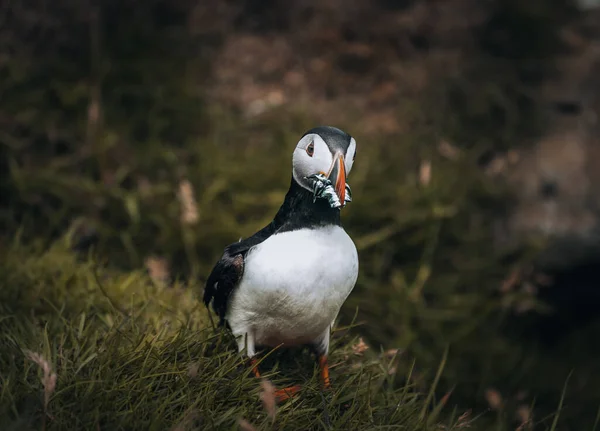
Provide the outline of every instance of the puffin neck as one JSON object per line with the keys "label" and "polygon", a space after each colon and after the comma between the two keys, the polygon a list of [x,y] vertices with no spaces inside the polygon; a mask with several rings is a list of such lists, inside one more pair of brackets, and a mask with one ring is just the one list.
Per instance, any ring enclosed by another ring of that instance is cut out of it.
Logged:
{"label": "puffin neck", "polygon": [[286,195],[283,203],[274,219],[275,224],[280,226],[279,231],[290,231],[305,228],[313,228],[322,226],[333,225],[341,226],[340,213],[340,209],[332,208],[325,199],[320,199],[314,200],[313,193],[300,186],[292,176],[290,187]]}

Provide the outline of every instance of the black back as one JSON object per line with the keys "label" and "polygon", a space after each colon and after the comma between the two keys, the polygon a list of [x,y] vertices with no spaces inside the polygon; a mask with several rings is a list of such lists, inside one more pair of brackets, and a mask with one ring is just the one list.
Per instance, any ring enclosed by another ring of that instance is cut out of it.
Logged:
{"label": "black back", "polygon": [[328,225],[340,225],[340,209],[331,208],[327,201],[319,199],[314,201],[312,193],[299,185],[292,176],[291,184],[283,203],[272,222],[268,225],[248,238],[227,246],[222,257],[215,265],[206,282],[203,299],[206,306],[213,302],[213,307],[220,319],[220,324],[224,324],[229,298],[243,276],[245,257],[251,248],[261,243],[275,233]]}

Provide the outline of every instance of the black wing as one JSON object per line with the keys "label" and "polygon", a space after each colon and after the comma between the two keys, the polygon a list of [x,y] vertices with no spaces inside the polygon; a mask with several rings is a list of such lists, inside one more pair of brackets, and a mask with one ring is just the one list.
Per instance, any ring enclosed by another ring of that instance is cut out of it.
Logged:
{"label": "black wing", "polygon": [[243,274],[245,257],[250,248],[263,242],[277,230],[279,224],[277,218],[273,222],[250,237],[246,239],[229,245],[225,248],[224,253],[220,260],[216,263],[206,282],[203,299],[204,304],[208,307],[211,301],[213,302],[213,308],[219,317],[221,326],[224,324],[229,298],[234,289],[238,286]]}
{"label": "black wing", "polygon": [[208,307],[212,300],[214,309],[220,319],[220,325],[224,324],[230,295],[238,285],[243,275],[246,255],[251,248],[261,243],[281,229],[285,229],[284,225],[289,224],[289,220],[292,209],[297,207],[305,200],[312,203],[312,194],[302,189],[292,177],[290,187],[282,205],[271,223],[247,239],[228,245],[225,249],[222,257],[215,265],[206,282],[203,299],[204,304]]}

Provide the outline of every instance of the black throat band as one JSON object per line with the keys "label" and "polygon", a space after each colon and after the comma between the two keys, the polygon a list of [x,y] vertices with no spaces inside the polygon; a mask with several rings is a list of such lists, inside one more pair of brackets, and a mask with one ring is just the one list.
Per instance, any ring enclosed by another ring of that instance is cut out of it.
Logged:
{"label": "black throat band", "polygon": [[340,208],[332,208],[326,199],[314,199],[313,193],[299,185],[292,176],[290,187],[286,195],[283,203],[274,219],[275,224],[281,226],[280,232],[331,225],[341,226],[340,212]]}

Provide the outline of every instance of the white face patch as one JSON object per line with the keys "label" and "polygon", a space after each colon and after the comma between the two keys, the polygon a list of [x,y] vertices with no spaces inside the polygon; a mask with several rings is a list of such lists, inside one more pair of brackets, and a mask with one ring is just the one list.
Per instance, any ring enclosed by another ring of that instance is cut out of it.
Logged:
{"label": "white face patch", "polygon": [[[303,186],[311,190],[307,185],[305,178],[315,174],[323,173],[327,175],[333,163],[333,157],[325,141],[318,134],[308,134],[299,141],[292,157],[293,171],[293,175],[296,181]],[[311,150],[306,151],[312,143],[312,156],[308,154]]]}
{"label": "white face patch", "polygon": [[[327,175],[333,163],[333,156],[329,148],[323,139],[317,134],[308,134],[299,141],[292,157],[293,171],[293,175],[296,182],[309,190],[312,190],[311,186],[304,178],[321,173]],[[356,141],[352,137],[344,159],[346,174],[348,176],[352,168],[356,151]]]}

